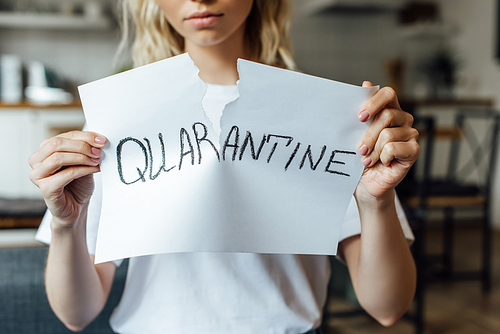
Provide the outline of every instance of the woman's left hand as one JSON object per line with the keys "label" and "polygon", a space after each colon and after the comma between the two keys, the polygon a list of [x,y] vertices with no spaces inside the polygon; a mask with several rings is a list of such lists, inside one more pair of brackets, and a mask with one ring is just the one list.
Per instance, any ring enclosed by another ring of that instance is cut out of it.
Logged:
{"label": "woman's left hand", "polygon": [[[389,87],[385,87],[380,90],[364,104],[358,115],[359,120],[363,122],[373,120],[368,130],[361,141],[358,148],[360,154],[364,156],[363,163],[366,167],[358,185],[355,194],[358,200],[378,201],[393,196],[393,189],[405,176],[418,157],[420,148],[417,142],[418,131],[412,127],[413,117],[408,113],[401,110],[395,91]],[[374,86],[366,80],[363,84],[364,87]]]}

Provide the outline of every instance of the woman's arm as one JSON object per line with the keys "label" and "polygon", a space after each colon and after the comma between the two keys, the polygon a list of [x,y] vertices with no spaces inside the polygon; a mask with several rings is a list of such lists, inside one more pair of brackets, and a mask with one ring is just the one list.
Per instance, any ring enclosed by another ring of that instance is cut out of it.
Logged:
{"label": "woman's arm", "polygon": [[46,268],[46,288],[49,301],[55,313],[68,328],[74,331],[81,330],[97,316],[105,305],[112,284],[115,268],[113,263],[93,265],[93,257],[89,256],[86,244],[86,223],[88,204],[94,188],[93,173],[99,172],[99,157],[106,138],[87,132],[75,131],[57,136],[43,141],[38,151],[30,156],[29,163],[33,169],[30,174],[30,178],[40,189],[48,208],[54,217],[51,222],[52,238]]}
{"label": "woman's arm", "polygon": [[412,301],[416,283],[416,274],[415,265],[406,240],[401,228],[394,205],[394,199],[392,203],[374,210],[360,206],[360,215],[362,222],[362,230],[361,235],[354,236],[343,241],[340,246],[347,264],[355,291],[361,306],[380,323],[385,326],[390,326],[402,316],[408,308]]}
{"label": "woman's arm", "polygon": [[[383,88],[367,101],[359,115],[361,121],[373,120],[359,147],[360,153],[365,156],[363,162],[366,168],[356,189],[355,196],[359,209],[361,224],[361,235],[344,240],[339,247],[345,257],[357,297],[362,307],[383,325],[390,326],[405,313],[412,301],[416,285],[416,272],[415,265],[396,212],[394,198],[394,188],[404,177],[417,158],[419,151],[417,142],[418,132],[412,128],[413,118],[400,109],[395,92],[389,88]],[[363,86],[371,86],[371,83],[365,82]]]}
{"label": "woman's arm", "polygon": [[81,331],[101,312],[107,300],[113,281],[116,266],[111,262],[94,265],[94,257],[88,253],[85,234],[85,222],[81,222],[74,228],[59,228],[57,223],[52,221],[52,240],[49,249],[45,275],[45,282],[48,299],[54,312],[67,328],[73,331]]}

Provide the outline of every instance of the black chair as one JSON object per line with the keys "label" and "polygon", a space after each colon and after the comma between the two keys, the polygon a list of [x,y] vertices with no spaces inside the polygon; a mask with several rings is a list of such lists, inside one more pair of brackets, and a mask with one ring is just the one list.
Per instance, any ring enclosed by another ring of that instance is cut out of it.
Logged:
{"label": "black chair", "polygon": [[[448,157],[441,155],[437,159],[448,159],[448,168],[445,176],[440,178],[433,177],[431,171],[433,155],[432,143],[429,152],[425,152],[425,160],[423,174],[414,187],[417,192],[412,196],[407,196],[405,201],[410,213],[421,225],[418,234],[424,236],[425,226],[430,223],[429,212],[439,210],[444,213],[443,226],[443,252],[438,258],[438,262],[441,266],[441,270],[429,271],[433,264],[430,258],[423,253],[423,245],[416,247],[422,251],[420,267],[429,272],[429,279],[462,280],[479,279],[482,283],[482,288],[485,293],[491,290],[491,223],[490,218],[491,196],[491,185],[495,167],[500,116],[495,110],[459,110],[455,116],[455,128],[444,130],[436,130],[431,134],[427,134],[428,140],[432,141],[440,137],[447,137],[451,142]],[[480,271],[472,271],[458,272],[453,269],[453,242],[454,230],[458,221],[455,213],[461,210],[475,210],[480,214],[479,219],[482,226],[482,265]]]}
{"label": "black chair", "polygon": [[[430,182],[429,176],[433,152],[434,140],[434,117],[428,117],[415,117],[414,125],[422,134],[420,142],[421,148],[421,154],[419,160],[423,163],[418,166],[423,168],[421,173],[414,168],[411,169],[408,175],[398,187],[397,192],[404,206],[409,198],[416,196],[420,198],[426,198]],[[423,201],[421,206],[411,208],[411,210],[405,207],[408,219],[412,227],[415,237],[415,241],[412,247],[413,253],[417,267],[417,287],[414,302],[414,308],[403,317],[414,324],[416,334],[423,334],[424,326],[424,300],[426,280],[426,263],[424,254],[425,230],[425,204]],[[335,259],[331,257],[332,279],[330,283],[328,295],[334,296],[343,300],[350,306],[350,309],[341,311],[330,312],[325,305],[323,316],[323,325],[325,325],[327,320],[333,318],[348,318],[358,316],[369,316],[360,306],[356,299],[347,268]],[[415,174],[422,174],[424,177],[419,177]]]}
{"label": "black chair", "polygon": [[[421,153],[417,162],[397,189],[398,194],[403,204],[415,236],[415,241],[412,249],[417,268],[417,286],[413,309],[405,315],[406,319],[415,324],[415,334],[423,333],[425,323],[424,312],[425,292],[428,282],[434,278],[465,279],[481,279],[484,291],[489,291],[491,284],[491,236],[490,214],[491,182],[495,168],[497,142],[500,116],[495,110],[460,110],[456,115],[454,128],[448,129],[436,129],[434,116],[416,116],[414,124],[421,134],[419,141],[421,148]],[[455,210],[465,208],[478,209],[482,213],[483,241],[483,262],[481,272],[454,273],[451,266]],[[444,210],[445,214],[444,252],[440,260],[443,264],[443,272],[431,275],[432,261],[425,253],[426,231],[429,223],[429,215],[432,210]],[[441,138],[452,140],[446,177],[442,179],[432,177],[432,169],[435,156],[435,141]],[[324,310],[324,319],[358,316],[366,314],[354,301],[351,311],[331,312]],[[481,135],[477,136],[473,123],[482,120]],[[475,179],[469,180],[474,175]]]}

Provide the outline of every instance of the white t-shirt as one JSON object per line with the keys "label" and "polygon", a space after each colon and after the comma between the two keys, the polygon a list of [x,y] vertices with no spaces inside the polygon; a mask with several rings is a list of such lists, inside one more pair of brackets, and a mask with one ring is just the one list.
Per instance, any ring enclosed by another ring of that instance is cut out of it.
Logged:
{"label": "white t-shirt", "polygon": [[[158,333],[181,334],[188,333],[247,334],[293,334],[304,333],[320,325],[323,306],[325,302],[330,271],[328,256],[318,255],[256,254],[252,253],[200,253],[163,254],[130,258],[125,287],[122,298],[110,319],[110,325],[115,332],[123,334],[134,333]],[[219,120],[225,104],[238,98],[237,86],[209,85],[203,104],[206,114],[213,123],[215,131],[220,132]],[[90,254],[94,254],[101,206],[101,177],[98,173],[95,177],[96,188],[90,203],[87,224],[87,243]],[[352,198],[341,231],[341,240],[361,232],[360,221],[356,203]],[[51,242],[50,212],[47,212],[37,233],[36,239],[46,243]],[[401,225],[407,239],[413,241],[413,236],[399,201],[396,198],[396,206]]]}

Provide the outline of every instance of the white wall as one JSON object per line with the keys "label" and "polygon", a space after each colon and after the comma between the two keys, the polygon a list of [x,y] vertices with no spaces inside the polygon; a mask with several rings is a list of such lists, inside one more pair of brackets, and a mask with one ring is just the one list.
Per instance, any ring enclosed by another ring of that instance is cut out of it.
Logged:
{"label": "white wall", "polygon": [[442,8],[443,19],[447,23],[458,25],[459,30],[456,35],[451,37],[451,43],[456,49],[463,66],[460,72],[461,76],[465,81],[463,85],[459,90],[459,93],[466,96],[475,95],[496,98],[497,106],[500,106],[500,69],[499,62],[494,58],[496,43],[496,16],[497,12],[496,5],[497,0],[482,0],[478,1],[464,0],[440,0]]}
{"label": "white wall", "polygon": [[[395,12],[375,13],[319,15],[311,16],[306,15],[300,10],[306,0],[293,0],[295,15],[292,27],[292,38],[294,45],[295,57],[300,69],[306,72],[356,84],[364,80],[371,80],[380,84],[386,84],[387,78],[383,66],[386,60],[400,57],[411,58],[418,48],[430,48],[432,41],[412,41],[406,38],[402,28],[397,23]],[[461,64],[460,76],[461,82],[457,90],[459,96],[473,96],[494,97],[500,104],[500,66],[494,58],[496,19],[496,0],[435,0],[440,6],[445,26],[456,27],[457,31],[447,39],[456,52]],[[407,66],[412,67],[411,61]]]}
{"label": "white wall", "polygon": [[298,65],[299,69],[307,73],[329,78],[336,80],[360,85],[364,80],[370,80],[376,84],[387,84],[387,79],[382,66],[386,59],[400,56],[403,52],[401,45],[395,42],[396,17],[394,13],[333,15],[317,15],[311,16],[304,14],[301,10],[301,6],[306,1],[300,0],[294,2],[294,19],[292,27],[292,37],[294,48],[295,59]]}

